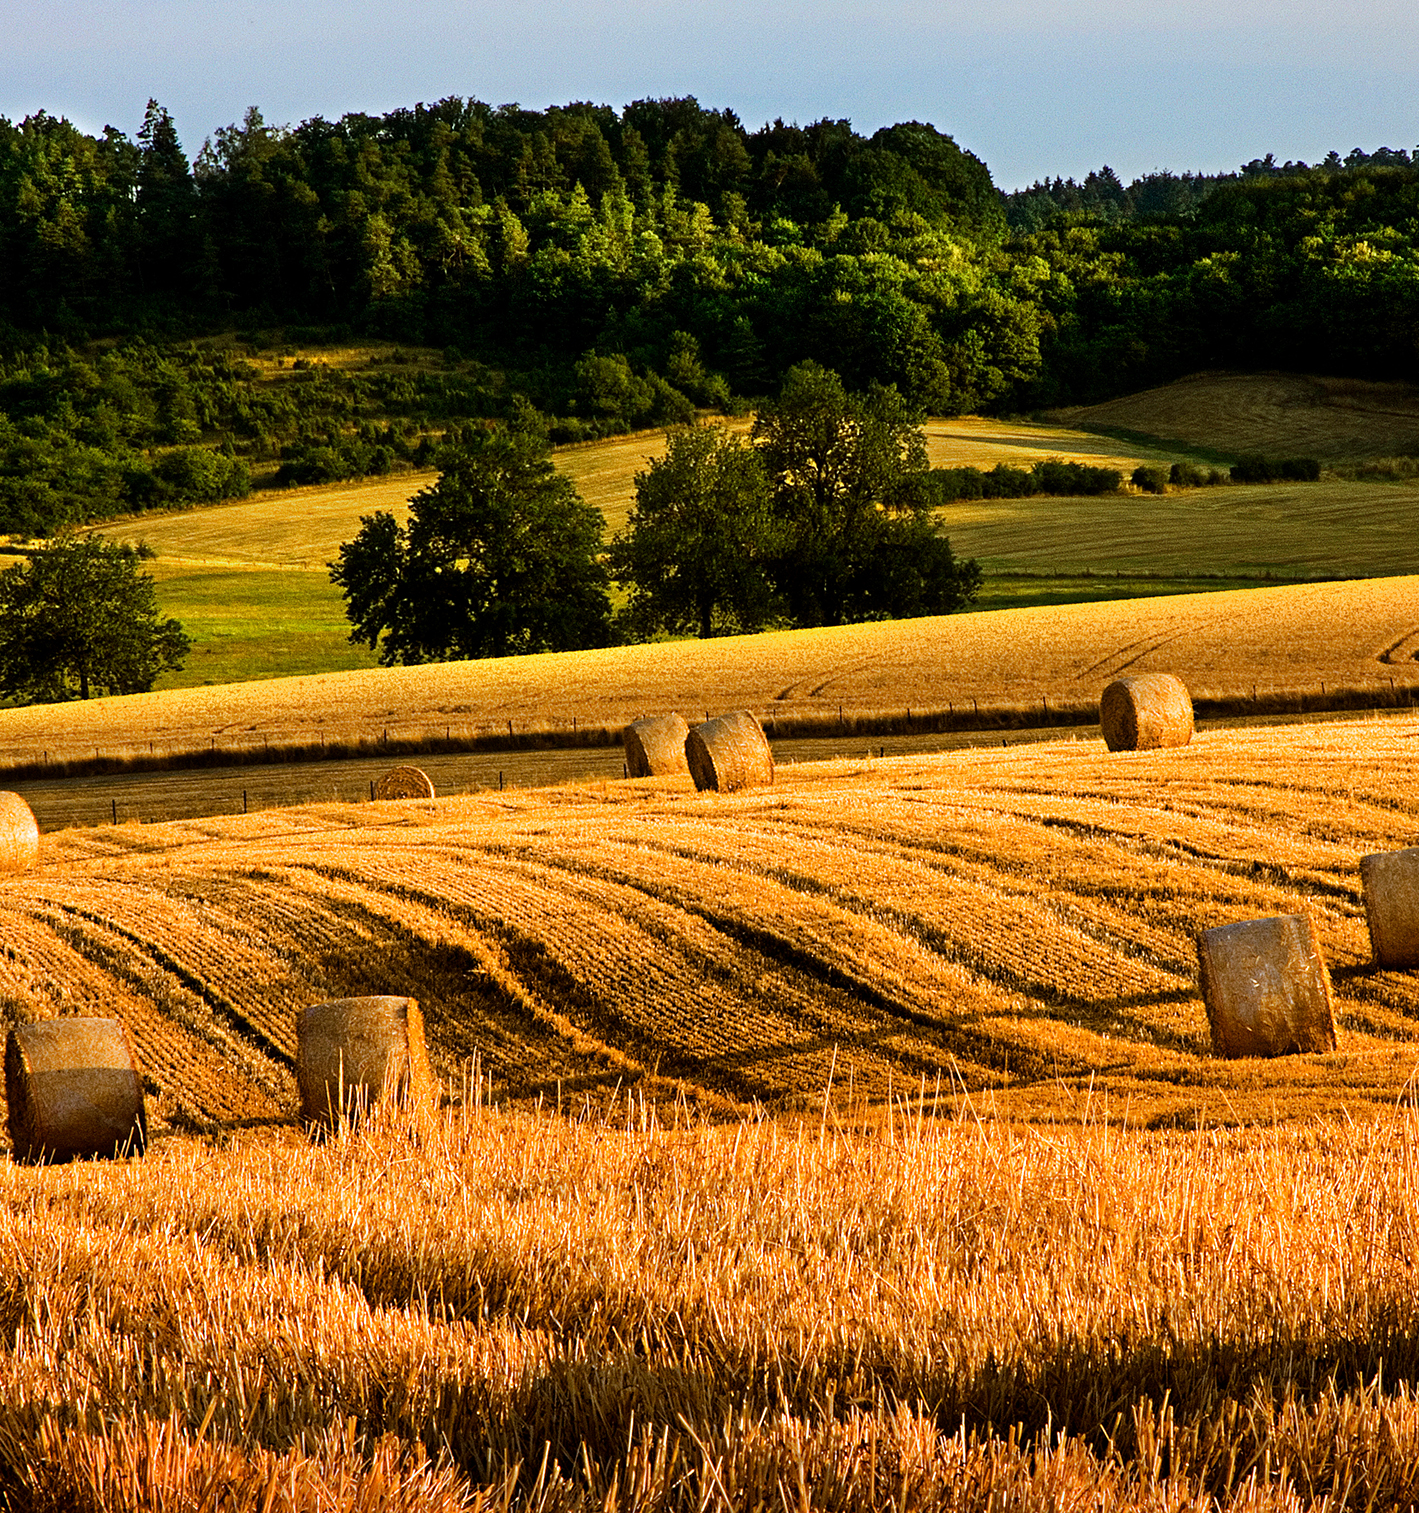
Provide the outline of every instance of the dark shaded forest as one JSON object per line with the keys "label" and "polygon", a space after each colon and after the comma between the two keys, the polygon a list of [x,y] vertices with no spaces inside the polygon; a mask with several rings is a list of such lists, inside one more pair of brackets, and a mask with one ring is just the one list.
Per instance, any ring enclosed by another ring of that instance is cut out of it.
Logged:
{"label": "dark shaded forest", "polygon": [[[678,99],[532,110],[455,98],[392,113],[273,127],[254,109],[188,157],[164,108],[152,102],[135,140],[111,128],[94,137],[48,114],[0,124],[0,529],[42,532],[63,521],[238,495],[252,482],[311,482],[433,460],[441,440],[473,421],[495,419],[563,441],[676,422],[772,393],[792,365],[810,359],[836,371],[851,389],[890,383],[921,413],[1020,412],[1123,393],[1203,367],[1285,368],[1413,378],[1419,365],[1419,167],[1392,149],[1309,165],[1259,160],[1228,176],[1154,175],[1126,187],[1108,171],[1002,196],[983,162],[930,125],[909,121],[863,137],[842,120],[747,129],[733,113]],[[311,350],[365,341],[418,349],[417,363],[390,354],[357,370],[309,358]],[[299,368],[273,384],[257,359],[300,350]]]}

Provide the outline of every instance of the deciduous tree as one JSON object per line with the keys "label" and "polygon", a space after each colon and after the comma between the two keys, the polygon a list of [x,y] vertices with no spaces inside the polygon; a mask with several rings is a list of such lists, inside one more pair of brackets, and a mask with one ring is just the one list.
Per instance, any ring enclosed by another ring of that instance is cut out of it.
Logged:
{"label": "deciduous tree", "polygon": [[932,514],[924,435],[912,410],[895,388],[872,385],[863,393],[848,393],[837,374],[812,362],[790,369],[778,398],[761,406],[752,433],[762,452],[774,489],[775,510],[787,537],[772,570],[794,625],[817,625],[909,614],[947,613],[970,601],[979,587],[980,575],[975,563],[957,563]]}
{"label": "deciduous tree", "polygon": [[0,574],[0,694],[27,702],[54,702],[96,694],[122,694],[149,691],[162,671],[180,669],[191,644],[178,621],[160,617],[152,578],[139,571],[136,552],[98,539],[68,537],[33,553],[28,563]]}
{"label": "deciduous tree", "polygon": [[759,452],[717,426],[697,425],[668,433],[667,453],[635,477],[635,501],[625,533],[613,541],[608,563],[613,577],[631,588],[626,620],[641,635],[659,630],[700,635],[759,629],[775,615],[774,596],[766,573],[781,535],[774,517],[769,483]]}
{"label": "deciduous tree", "polygon": [[603,519],[552,466],[542,438],[499,431],[472,437],[461,450],[446,456],[440,479],[412,499],[407,528],[383,511],[364,518],[355,540],[343,544],[330,576],[344,593],[353,642],[366,642],[386,665],[577,649],[607,643],[610,606],[601,562]]}

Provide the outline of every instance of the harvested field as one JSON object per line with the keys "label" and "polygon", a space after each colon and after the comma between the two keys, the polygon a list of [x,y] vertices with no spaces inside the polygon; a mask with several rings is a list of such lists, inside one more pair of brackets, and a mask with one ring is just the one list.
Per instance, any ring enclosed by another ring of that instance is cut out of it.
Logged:
{"label": "harvested field", "polygon": [[438,476],[430,471],[268,492],[187,511],[136,518],[102,530],[102,535],[120,542],[147,542],[157,551],[161,560],[208,566],[253,566],[322,569],[336,556],[341,543],[354,537],[361,516],[384,510],[404,520],[408,500]]}
{"label": "harvested field", "polygon": [[973,416],[928,419],[924,424],[929,462],[934,467],[974,467],[986,472],[1001,463],[1026,469],[1038,462],[1052,459],[1118,469],[1126,482],[1138,463],[1167,463],[1187,457],[1187,449],[1169,448],[1167,443],[1104,440],[1095,434],[1066,425]]}
{"label": "harvested field", "polygon": [[0,711],[0,767],[127,754],[244,751],[299,744],[314,758],[323,744],[377,756],[383,740],[529,734],[613,742],[629,721],[666,708],[678,709],[690,719],[747,707],[777,736],[839,733],[859,722],[894,722],[908,732],[907,711],[995,710],[1007,724],[1013,713],[1075,710],[1092,721],[1104,686],[1124,672],[1170,671],[1184,680],[1205,719],[1204,700],[1288,690],[1318,698],[1339,688],[1366,690],[1376,700],[1419,689],[1419,578],[1409,577],[1081,605],[1054,606],[700,641],[667,642],[597,651],[359,671]]}
{"label": "harvested field", "polygon": [[[121,1012],[152,1083],[153,1140],[146,1160],[38,1170],[0,1163],[0,1497],[17,1510],[225,1507],[243,1513],[342,1508],[729,1513],[754,1508],[1032,1513],[1410,1507],[1419,1495],[1419,1311],[1416,1307],[1419,974],[1370,966],[1358,858],[1419,843],[1419,718],[1409,715],[1275,730],[1207,731],[1179,750],[1110,755],[1099,741],[780,768],[775,788],[708,797],[673,779],[47,834],[37,872],[0,882],[0,1014]],[[412,1124],[378,1111],[355,1132],[313,1145],[295,1126],[295,1010],[322,997],[415,996],[458,1106]],[[1228,1063],[1211,1052],[1192,950],[1198,929],[1309,908],[1334,975],[1337,1051]]]}
{"label": "harvested field", "polygon": [[1282,373],[1249,374],[1202,372],[1161,387],[1088,407],[1073,407],[1051,412],[1050,419],[1060,424],[1104,427],[1138,434],[1137,439],[1153,438],[1235,455],[1254,451],[1270,457],[1307,455],[1332,463],[1419,452],[1419,386],[1409,383]]}
{"label": "harvested field", "polygon": [[[150,1111],[170,1124],[285,1118],[294,1107],[294,1008],[319,999],[400,993],[423,1005],[436,1071],[449,1077],[477,1053],[501,1100],[603,1100],[618,1083],[660,1099],[681,1092],[712,1114],[819,1108],[830,1076],[840,1096],[884,1101],[890,1088],[926,1088],[949,1109],[969,1097],[1008,1119],[1081,1116],[1089,1095],[1138,1124],[1228,1123],[1277,1116],[1371,1117],[1391,1108],[1419,1066],[1419,975],[1372,969],[1358,858],[1419,843],[1419,717],[1207,733],[1177,751],[1108,754],[1100,741],[781,767],[773,789],[696,796],[687,777],[389,804],[325,805],[185,823],[107,827],[45,835],[36,871],[0,885],[0,1001],[12,1015],[122,1013],[157,1089]],[[1335,983],[1338,1053],[1225,1063],[1212,1056],[1193,948],[1202,928],[1312,910]]]}

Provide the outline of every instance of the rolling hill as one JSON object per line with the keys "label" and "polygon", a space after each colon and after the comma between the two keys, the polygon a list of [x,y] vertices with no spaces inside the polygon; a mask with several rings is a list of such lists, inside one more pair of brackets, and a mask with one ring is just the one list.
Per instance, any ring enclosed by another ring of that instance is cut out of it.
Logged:
{"label": "rolling hill", "polygon": [[676,707],[688,715],[748,706],[783,733],[879,728],[883,720],[902,722],[908,710],[1088,711],[1108,681],[1123,671],[1170,670],[1185,678],[1195,695],[1239,697],[1278,689],[1319,698],[1339,687],[1366,690],[1377,700],[1419,688],[1419,578],[1409,577],[999,611],[700,641],[665,642],[593,651],[327,674],[0,711],[0,764],[10,766],[109,755],[348,745],[377,751],[383,738],[530,732],[614,731],[640,715]]}
{"label": "rolling hill", "polygon": [[[1094,740],[936,756],[783,766],[773,788],[697,796],[686,780],[602,783],[471,798],[295,808],[227,819],[67,830],[44,838],[36,871],[0,882],[0,1002],[11,1019],[60,1013],[122,1014],[135,1037],[162,1120],[179,1127],[287,1119],[293,1106],[294,1010],[320,998],[376,992],[410,993],[422,1002],[439,1071],[455,1079],[476,1055],[499,1100],[601,1103],[614,1088],[635,1085],[656,1101],[683,1095],[713,1115],[819,1107],[829,1083],[846,1100],[882,1102],[891,1088],[976,1104],[1009,1119],[1079,1117],[1087,1095],[1137,1124],[1216,1122],[1389,1109],[1419,1067],[1419,976],[1370,969],[1357,863],[1363,853],[1419,844],[1419,719],[1406,714],[1312,726],[1203,733],[1185,750],[1116,756]],[[1337,982],[1339,1053],[1233,1063],[1214,1058],[1195,982],[1194,934],[1212,924],[1310,908]]]}

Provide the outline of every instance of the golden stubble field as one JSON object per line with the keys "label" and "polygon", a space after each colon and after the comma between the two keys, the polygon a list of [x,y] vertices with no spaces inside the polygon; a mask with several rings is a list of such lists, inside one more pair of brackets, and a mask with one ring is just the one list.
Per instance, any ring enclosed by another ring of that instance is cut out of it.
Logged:
{"label": "golden stubble field", "polygon": [[[476,1053],[500,1100],[599,1106],[618,1083],[659,1099],[684,1095],[716,1116],[819,1108],[825,1095],[885,1103],[891,1090],[1004,1118],[1080,1120],[1087,1100],[1136,1126],[1167,1126],[1390,1110],[1418,1067],[1419,976],[1371,970],[1357,866],[1362,853],[1419,845],[1419,716],[1401,713],[1315,725],[1205,732],[1180,751],[1110,755],[1097,739],[939,755],[782,766],[773,788],[699,796],[685,779],[607,782],[417,802],[314,805],[230,818],[64,830],[44,837],[38,869],[0,885],[0,1002],[11,1016],[119,1012],[131,1024],[162,1116],[180,1127],[286,1117],[293,1104],[294,1009],[321,998],[387,992],[421,999],[442,1073],[454,1077]],[[1215,924],[1311,909],[1336,978],[1342,1042],[1335,1056],[1234,1063],[1214,1059],[1196,985],[1195,934]]]}
{"label": "golden stubble field", "polygon": [[[1364,852],[1419,844],[1419,718],[1399,714],[1316,726],[1204,733],[1182,751],[1109,755],[1097,741],[783,769],[774,788],[721,798],[664,779],[396,805],[322,805],[244,818],[46,835],[35,872],[0,882],[0,1002],[6,1014],[122,1013],[146,1066],[157,1135],[144,1161],[0,1171],[0,1481],[12,1509],[677,1509],[1403,1508],[1419,1496],[1418,1130],[1419,974],[1371,969],[1356,864]],[[419,996],[452,1106],[312,1144],[292,1125],[294,1010],[319,997],[376,990]],[[1298,908],[1312,911],[1336,982],[1337,1053],[1225,1064],[1210,1052],[1191,945],[1199,928]]]}
{"label": "golden stubble field", "polygon": [[317,675],[0,711],[0,763],[154,751],[369,740],[479,733],[619,726],[643,715],[677,708],[689,718],[745,706],[764,719],[820,720],[829,735],[841,709],[845,721],[953,708],[1009,711],[1092,708],[1106,684],[1121,673],[1162,670],[1184,677],[1195,697],[1281,690],[1315,695],[1341,687],[1368,689],[1377,697],[1419,688],[1419,576],[1089,604],[1039,607],[700,641],[665,642],[605,650]]}

